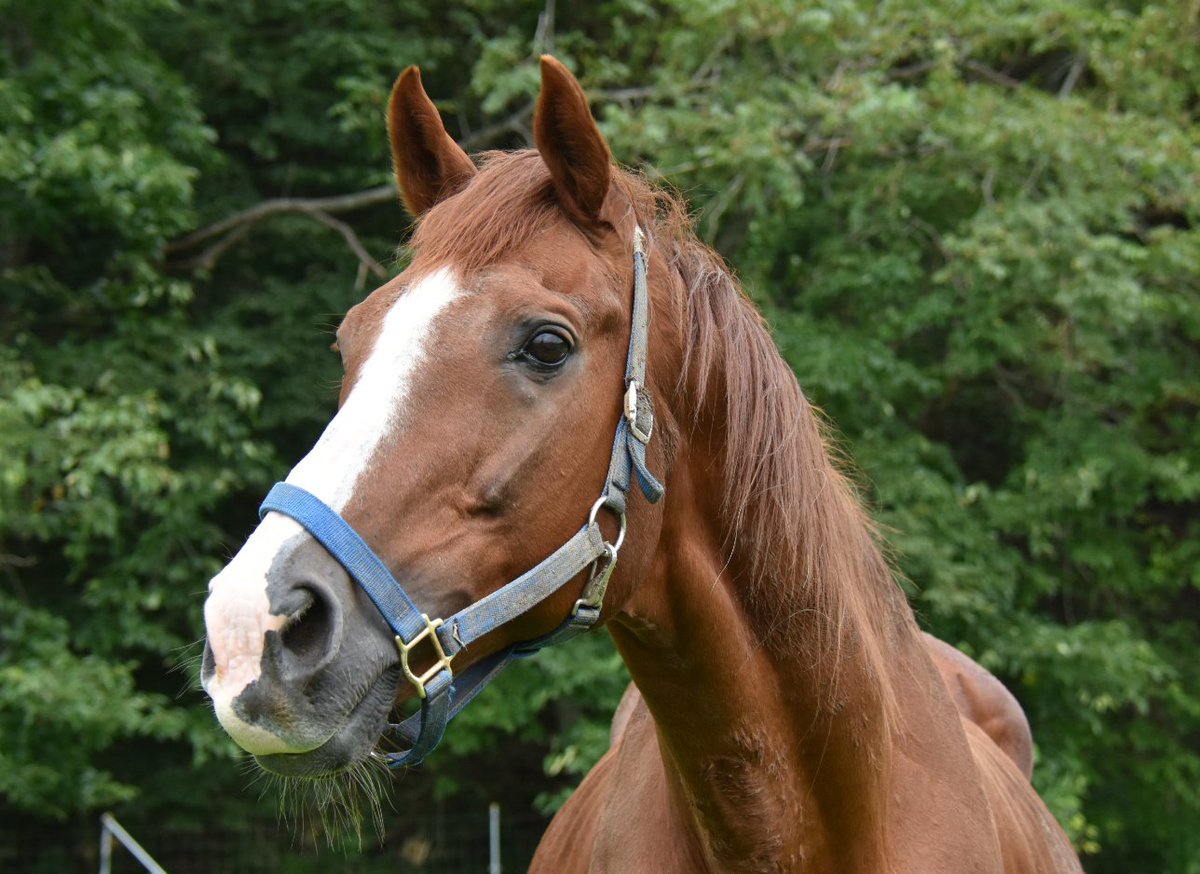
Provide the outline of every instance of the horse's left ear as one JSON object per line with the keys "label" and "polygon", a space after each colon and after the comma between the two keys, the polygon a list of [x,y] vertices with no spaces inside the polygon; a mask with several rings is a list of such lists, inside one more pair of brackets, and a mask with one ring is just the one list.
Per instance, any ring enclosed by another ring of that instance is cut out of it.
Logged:
{"label": "horse's left ear", "polygon": [[397,183],[407,209],[414,218],[420,216],[440,200],[460,191],[477,172],[473,163],[446,131],[437,109],[424,90],[418,67],[410,66],[399,77],[393,87],[388,108],[387,125]]}
{"label": "horse's left ear", "polygon": [[538,151],[549,168],[560,203],[575,220],[585,226],[595,226],[600,220],[600,213],[611,182],[611,153],[591,114],[586,97],[579,83],[565,66],[549,55],[542,55],[541,60],[542,87],[534,116],[534,137]]}

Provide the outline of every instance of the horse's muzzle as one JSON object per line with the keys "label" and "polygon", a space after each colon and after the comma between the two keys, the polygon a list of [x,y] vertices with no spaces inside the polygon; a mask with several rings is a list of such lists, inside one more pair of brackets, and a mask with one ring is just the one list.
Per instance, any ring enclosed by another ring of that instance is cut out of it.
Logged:
{"label": "horse's muzzle", "polygon": [[345,572],[318,543],[302,532],[291,534],[272,550],[269,567],[254,559],[268,550],[244,549],[213,582],[205,610],[207,634],[201,677],[223,727],[244,750],[265,758],[302,754],[328,747],[319,769],[332,771],[351,763],[345,756],[365,756],[384,728],[396,682],[384,681],[397,656],[388,636],[371,627],[382,624],[363,613]]}

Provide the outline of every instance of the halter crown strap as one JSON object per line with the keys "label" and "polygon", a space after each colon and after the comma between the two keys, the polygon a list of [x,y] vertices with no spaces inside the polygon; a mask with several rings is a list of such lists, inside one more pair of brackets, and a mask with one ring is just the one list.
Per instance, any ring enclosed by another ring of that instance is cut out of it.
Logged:
{"label": "halter crown strap", "polygon": [[[291,517],[309,531],[364,590],[393,630],[404,676],[416,687],[421,700],[420,711],[391,729],[411,746],[406,752],[386,755],[391,768],[417,764],[436,748],[448,722],[515,658],[530,655],[547,645],[563,642],[592,628],[599,619],[605,592],[624,536],[627,495],[634,477],[649,502],[661,500],[665,488],[648,470],[644,453],[654,428],[653,402],[645,386],[649,317],[646,257],[642,230],[635,227],[633,305],[625,377],[625,396],[603,490],[581,529],[534,568],[447,619],[433,619],[419,610],[378,556],[337,512],[302,487],[285,482],[275,484],[258,510],[260,518],[273,511]],[[455,678],[451,665],[455,656],[472,643],[544,601],[590,566],[589,578],[571,613],[555,630],[536,640],[519,643],[484,658]],[[602,506],[620,517],[621,528],[615,545],[606,542],[596,516]],[[420,672],[410,657],[420,651],[431,665]]]}
{"label": "halter crown strap", "polygon": [[[645,450],[653,431],[654,419],[653,403],[646,386],[649,322],[649,298],[647,290],[647,261],[644,246],[644,235],[639,226],[634,229],[634,288],[630,343],[627,358],[625,379],[626,389],[622,423],[626,433],[626,445],[629,457],[644,495],[652,503],[656,503],[664,494],[665,488],[651,473],[646,465]],[[623,489],[628,491],[628,478]],[[621,436],[619,427],[617,438]]]}

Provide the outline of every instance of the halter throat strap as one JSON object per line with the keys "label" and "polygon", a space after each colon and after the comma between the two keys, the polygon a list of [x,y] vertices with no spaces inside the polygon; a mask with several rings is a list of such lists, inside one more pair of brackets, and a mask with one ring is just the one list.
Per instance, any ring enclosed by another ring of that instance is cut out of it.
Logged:
{"label": "halter throat strap", "polygon": [[[625,373],[625,394],[603,489],[578,532],[535,567],[447,619],[433,619],[419,610],[379,557],[341,516],[309,491],[285,481],[275,484],[258,510],[260,519],[275,511],[299,522],[341,565],[364,590],[393,630],[404,677],[418,690],[420,712],[390,729],[410,746],[405,752],[385,754],[391,768],[418,764],[437,746],[448,722],[515,658],[530,655],[547,645],[560,643],[593,628],[600,618],[605,592],[625,535],[627,496],[634,479],[649,502],[660,501],[665,488],[646,466],[645,451],[654,429],[653,401],[645,386],[650,312],[644,234],[635,227],[633,253],[634,281],[630,336]],[[475,641],[540,604],[590,567],[588,579],[569,616],[554,630],[540,639],[514,644],[478,662],[456,677],[451,661]],[[621,529],[615,543],[607,542],[596,517],[603,507],[618,517]],[[418,671],[416,659],[429,666]]]}

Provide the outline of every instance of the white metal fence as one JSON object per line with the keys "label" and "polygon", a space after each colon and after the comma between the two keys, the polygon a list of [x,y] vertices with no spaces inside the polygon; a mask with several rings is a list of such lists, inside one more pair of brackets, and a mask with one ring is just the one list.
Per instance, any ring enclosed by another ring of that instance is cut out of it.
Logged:
{"label": "white metal fence", "polygon": [[111,874],[114,838],[151,874],[167,874],[164,870],[144,848],[126,831],[111,814],[106,812],[100,816],[101,830],[99,861],[99,874]]}
{"label": "white metal fence", "polygon": [[514,874],[526,871],[548,820],[526,808],[477,803],[437,805],[423,811],[392,811],[385,821],[388,831],[382,844],[372,834],[364,834],[364,847],[328,847],[324,838],[300,832],[288,825],[265,822],[234,832],[218,825],[191,827],[139,818],[121,823],[110,813],[99,817],[100,841],[96,840],[97,819],[87,818],[59,823],[0,815],[0,871],[24,874],[144,874],[148,872],[178,874],[210,874],[215,871],[237,874],[321,874],[333,870],[349,874]]}

